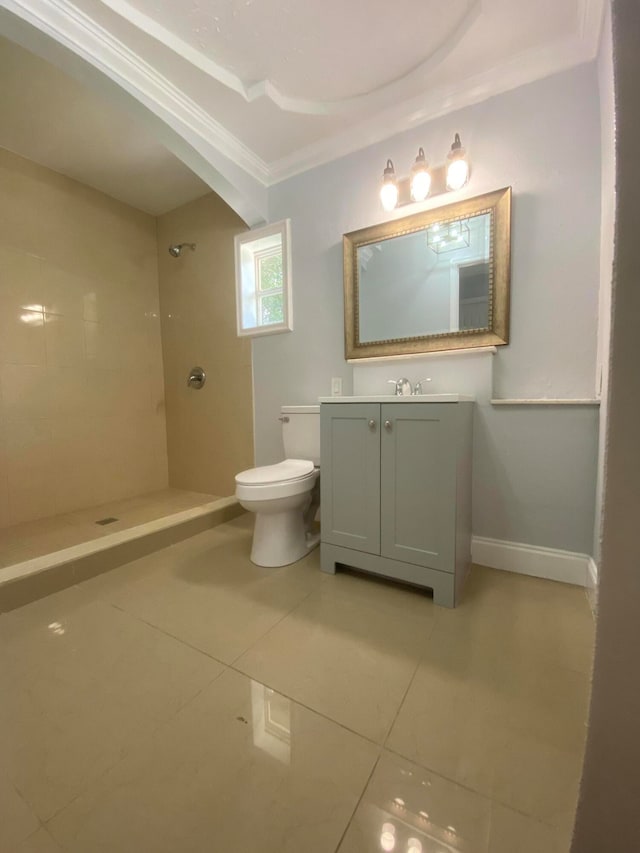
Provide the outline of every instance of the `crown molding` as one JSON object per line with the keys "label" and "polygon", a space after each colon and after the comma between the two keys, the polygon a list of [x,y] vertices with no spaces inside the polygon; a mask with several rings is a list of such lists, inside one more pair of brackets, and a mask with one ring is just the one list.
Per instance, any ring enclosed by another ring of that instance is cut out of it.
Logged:
{"label": "crown molding", "polygon": [[127,0],[100,0],[103,4],[129,23],[145,33],[210,77],[241,96],[249,103],[263,97],[267,98],[283,111],[309,115],[334,115],[380,107],[391,102],[401,94],[401,90],[418,82],[424,82],[426,75],[454,49],[482,13],[482,0],[467,0],[464,8],[438,46],[418,64],[407,72],[371,90],[357,95],[329,101],[310,99],[289,95],[280,89],[268,78],[249,84],[161,24],[154,18],[137,9]]}
{"label": "crown molding", "polygon": [[105,29],[67,0],[0,0],[2,6],[46,34],[101,71],[139,101],[174,127],[185,140],[201,139],[243,170],[263,186],[269,185],[270,173],[267,164],[254,152],[232,134],[186,94]]}
{"label": "crown molding", "polygon": [[453,85],[430,91],[424,95],[407,100],[353,126],[346,131],[304,147],[281,159],[269,162],[270,186],[296,175],[367,147],[442,116],[479,103],[495,96],[593,60],[597,54],[605,0],[581,0],[579,35],[539,48],[529,50],[492,69],[467,78]]}
{"label": "crown molding", "polygon": [[[538,49],[532,49],[507,62],[451,86],[427,91],[425,95],[398,102],[345,131],[304,147],[283,158],[267,163],[181,90],[105,29],[67,0],[0,0],[0,6],[37,28],[102,72],[174,129],[187,143],[200,152],[213,149],[265,188],[439,117],[542,78],[594,59],[598,50],[605,0],[579,0],[576,35]],[[479,8],[480,2],[470,1],[469,9]],[[377,91],[386,94],[392,84]]]}

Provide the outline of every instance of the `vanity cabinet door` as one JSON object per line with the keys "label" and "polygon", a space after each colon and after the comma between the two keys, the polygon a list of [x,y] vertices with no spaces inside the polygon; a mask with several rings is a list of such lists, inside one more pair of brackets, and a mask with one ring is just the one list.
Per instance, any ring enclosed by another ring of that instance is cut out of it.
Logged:
{"label": "vanity cabinet door", "polygon": [[448,572],[454,572],[455,545],[457,406],[449,404],[382,404],[381,409],[381,556]]}
{"label": "vanity cabinet door", "polygon": [[321,519],[322,541],[332,544],[374,554],[380,554],[380,404],[323,404],[321,408]]}

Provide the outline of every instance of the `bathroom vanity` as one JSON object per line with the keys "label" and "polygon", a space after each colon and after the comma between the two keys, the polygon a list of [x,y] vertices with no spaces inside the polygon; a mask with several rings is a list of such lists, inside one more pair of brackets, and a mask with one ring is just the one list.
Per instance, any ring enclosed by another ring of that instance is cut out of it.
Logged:
{"label": "bathroom vanity", "polygon": [[321,398],[321,568],[333,574],[339,564],[432,589],[436,604],[454,608],[458,600],[470,565],[472,414],[472,399],[455,394],[395,397],[385,396]]}

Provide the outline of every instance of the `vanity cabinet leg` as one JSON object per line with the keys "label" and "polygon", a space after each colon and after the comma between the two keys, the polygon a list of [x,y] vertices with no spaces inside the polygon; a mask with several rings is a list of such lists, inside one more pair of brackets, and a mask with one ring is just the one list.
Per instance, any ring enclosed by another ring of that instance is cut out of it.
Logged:
{"label": "vanity cabinet leg", "polygon": [[455,587],[454,578],[452,575],[451,577],[447,577],[433,587],[433,600],[436,605],[449,608],[455,608]]}
{"label": "vanity cabinet leg", "polygon": [[336,574],[336,565],[335,561],[331,555],[327,554],[327,550],[321,542],[320,549],[320,566],[322,571],[331,574]]}

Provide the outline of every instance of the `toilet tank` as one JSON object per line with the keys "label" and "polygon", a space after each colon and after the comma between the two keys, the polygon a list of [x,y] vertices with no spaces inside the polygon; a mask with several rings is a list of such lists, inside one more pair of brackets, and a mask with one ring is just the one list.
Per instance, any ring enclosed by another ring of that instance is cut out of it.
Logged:
{"label": "toilet tank", "polygon": [[320,406],[315,404],[310,406],[285,406],[281,408],[283,438],[285,458],[290,459],[304,459],[312,461],[316,466],[320,466]]}

